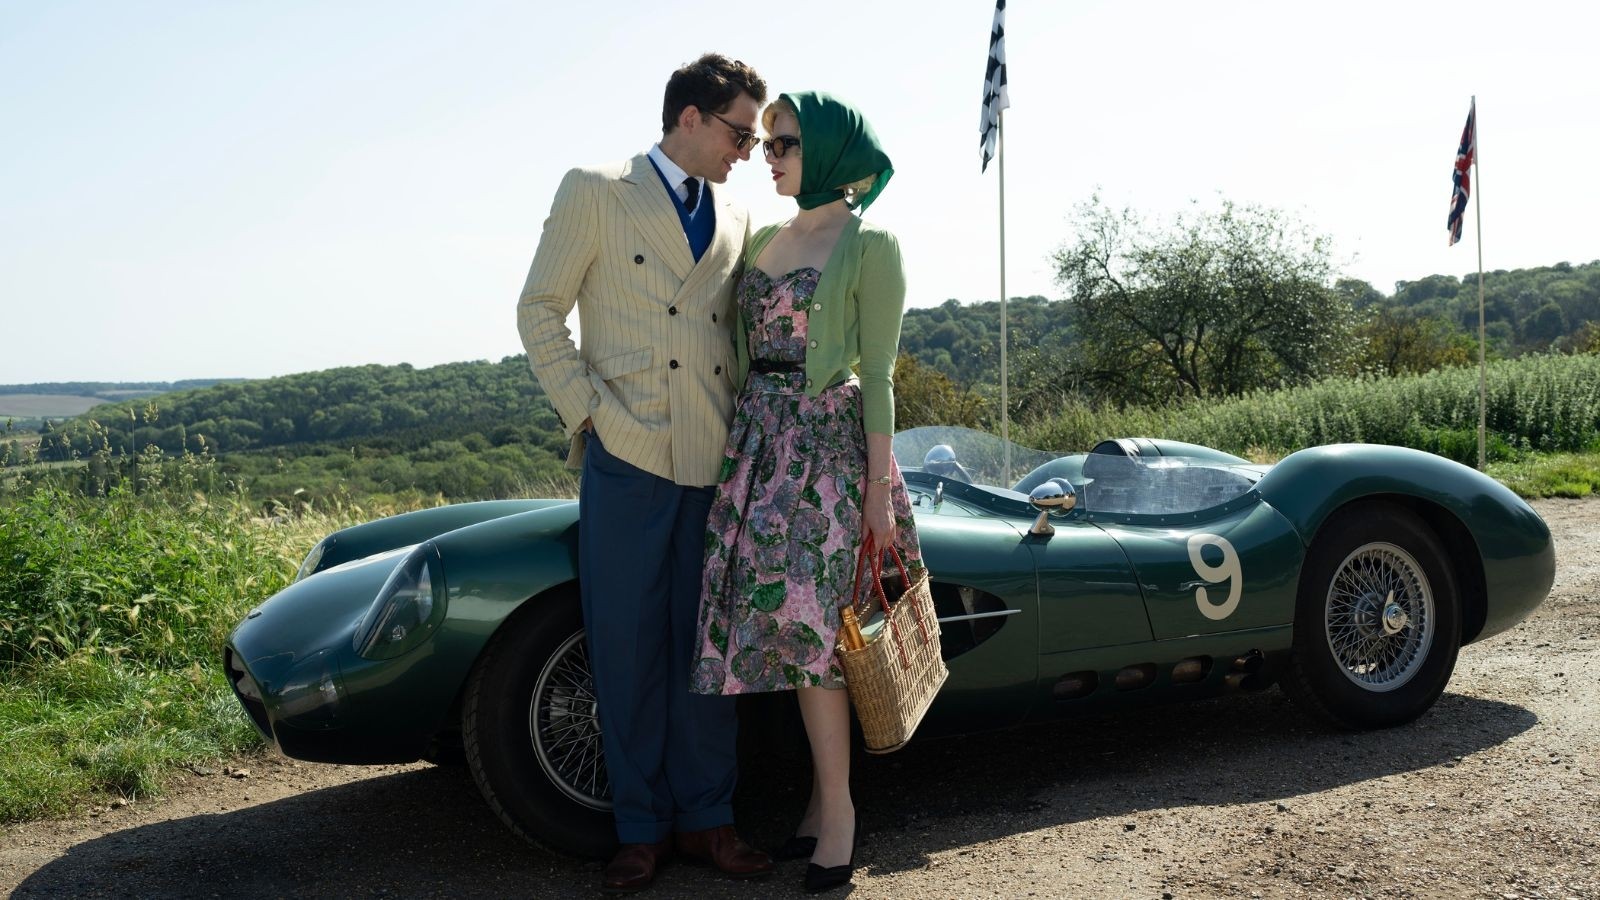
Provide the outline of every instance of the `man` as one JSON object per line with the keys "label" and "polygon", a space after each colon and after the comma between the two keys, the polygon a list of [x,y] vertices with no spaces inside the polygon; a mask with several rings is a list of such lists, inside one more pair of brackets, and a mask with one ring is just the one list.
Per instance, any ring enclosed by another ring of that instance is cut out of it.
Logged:
{"label": "man", "polygon": [[[568,465],[582,469],[579,530],[580,586],[620,849],[602,875],[602,888],[619,893],[646,888],[674,849],[739,877],[769,874],[772,860],[739,839],[732,826],[736,722],[732,699],[692,695],[688,688],[701,585],[706,520],[734,405],[733,290],[749,228],[746,215],[710,188],[724,183],[734,163],[748,159],[767,86],[750,66],[708,53],[673,73],[665,90],[662,139],[647,152],[619,165],[571,170],[560,185],[519,302],[518,326],[534,372],[572,440]],[[564,322],[575,303],[579,309],[583,346],[576,346]]]}

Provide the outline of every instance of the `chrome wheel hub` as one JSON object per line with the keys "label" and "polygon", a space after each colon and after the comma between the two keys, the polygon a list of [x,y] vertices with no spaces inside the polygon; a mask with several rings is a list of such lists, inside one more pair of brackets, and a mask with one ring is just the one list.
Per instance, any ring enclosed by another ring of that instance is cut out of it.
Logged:
{"label": "chrome wheel hub", "polygon": [[541,771],[561,791],[576,802],[596,810],[611,809],[610,788],[602,747],[598,702],[594,692],[584,633],[580,630],[561,643],[540,672],[531,697],[528,719],[530,741]]}
{"label": "chrome wheel hub", "polygon": [[1391,636],[1399,633],[1405,628],[1409,621],[1409,617],[1401,606],[1393,602],[1393,593],[1391,592],[1383,612],[1383,627],[1385,635]]}
{"label": "chrome wheel hub", "polygon": [[1325,634],[1332,655],[1347,678],[1367,691],[1385,692],[1400,688],[1414,677],[1426,658],[1437,630],[1434,601],[1429,582],[1420,564],[1404,549],[1386,542],[1373,542],[1355,549],[1336,569],[1326,597]]}

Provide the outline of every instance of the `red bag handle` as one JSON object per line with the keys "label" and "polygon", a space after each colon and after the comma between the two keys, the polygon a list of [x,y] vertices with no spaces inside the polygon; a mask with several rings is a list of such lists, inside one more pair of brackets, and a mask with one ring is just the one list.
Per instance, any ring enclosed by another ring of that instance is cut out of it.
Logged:
{"label": "red bag handle", "polygon": [[[858,616],[864,611],[864,606],[861,602],[861,582],[863,572],[871,571],[873,575],[867,600],[870,604],[872,593],[876,593],[879,604],[887,616],[890,609],[881,581],[876,577],[876,564],[878,560],[871,534],[866,534],[863,539],[858,555],[857,567],[852,591],[851,604]],[[903,582],[909,587],[909,577],[898,552],[892,545],[888,550],[900,571]],[[873,564],[869,571],[869,562]]]}
{"label": "red bag handle", "polygon": [[[893,631],[894,627],[887,598],[877,571],[879,559],[871,533],[864,535],[858,558],[858,564],[853,585],[851,604],[858,616],[864,611],[860,599],[862,572],[870,572],[871,578],[868,601],[872,593],[876,593],[879,604],[884,613],[887,625]],[[908,573],[898,549],[892,544],[885,549],[896,564],[906,589],[910,589],[911,584]],[[925,643],[931,640],[922,617],[913,607],[913,615]],[[897,632],[893,635],[904,667],[909,669],[909,660],[904,649],[903,641]]]}

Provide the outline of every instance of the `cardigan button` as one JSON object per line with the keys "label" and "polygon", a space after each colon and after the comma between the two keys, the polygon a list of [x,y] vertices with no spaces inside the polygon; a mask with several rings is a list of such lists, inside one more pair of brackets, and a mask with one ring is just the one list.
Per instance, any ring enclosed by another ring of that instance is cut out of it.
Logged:
{"label": "cardigan button", "polygon": [[806,388],[811,388],[813,385],[813,380],[808,378],[805,383]]}
{"label": "cardigan button", "polygon": [[715,323],[717,322],[717,316],[714,312],[711,316],[711,320]]}
{"label": "cardigan button", "polygon": [[675,305],[669,307],[668,311],[669,315],[675,316],[678,314],[678,310]]}
{"label": "cardigan button", "polygon": [[643,255],[636,254],[632,260],[637,264],[644,264],[644,259]]}
{"label": "cardigan button", "polygon": [[814,304],[813,309],[814,311],[818,311],[822,310],[822,305],[820,302]]}
{"label": "cardigan button", "polygon": [[679,368],[679,362],[674,359],[669,361],[669,368],[674,370]]}
{"label": "cardigan button", "polygon": [[815,340],[811,340],[809,344],[811,349],[816,349],[818,346],[818,342]]}
{"label": "cardigan button", "polygon": [[720,375],[723,368],[719,365],[714,368],[714,374]]}

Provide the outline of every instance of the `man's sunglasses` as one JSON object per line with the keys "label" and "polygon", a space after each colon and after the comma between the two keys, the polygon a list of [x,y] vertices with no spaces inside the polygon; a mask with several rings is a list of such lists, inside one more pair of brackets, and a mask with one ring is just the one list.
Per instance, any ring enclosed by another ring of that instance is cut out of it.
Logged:
{"label": "man's sunglasses", "polygon": [[800,139],[792,136],[783,135],[767,140],[762,141],[762,145],[766,154],[774,158],[783,158],[790,149],[800,148],[801,143]]}
{"label": "man's sunglasses", "polygon": [[711,115],[727,126],[734,132],[736,147],[741,153],[754,147],[759,140],[756,134],[743,129],[714,112],[710,112]]}

